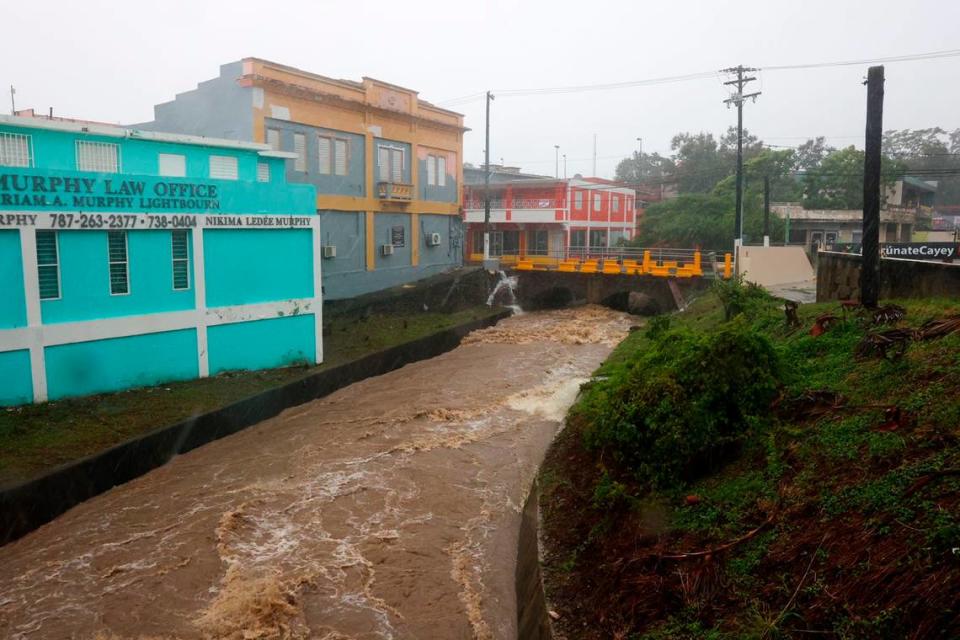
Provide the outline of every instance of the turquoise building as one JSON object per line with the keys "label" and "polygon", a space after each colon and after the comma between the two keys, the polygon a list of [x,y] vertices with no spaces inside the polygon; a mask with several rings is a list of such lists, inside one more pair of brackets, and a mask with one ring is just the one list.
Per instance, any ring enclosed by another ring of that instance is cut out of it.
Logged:
{"label": "turquoise building", "polygon": [[322,305],[320,232],[314,185],[286,184],[286,164],[291,155],[264,144],[134,130],[100,124],[0,115],[0,283],[0,405],[15,405],[203,377],[229,370],[266,368],[322,361]]}

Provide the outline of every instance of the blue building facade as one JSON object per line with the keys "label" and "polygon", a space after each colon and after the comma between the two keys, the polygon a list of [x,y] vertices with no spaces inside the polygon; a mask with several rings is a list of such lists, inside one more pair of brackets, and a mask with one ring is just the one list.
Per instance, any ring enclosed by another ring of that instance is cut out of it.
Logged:
{"label": "blue building facade", "polygon": [[322,361],[321,235],[313,185],[287,185],[285,165],[291,154],[273,150],[267,145],[46,119],[0,116],[0,280],[5,286],[0,301],[0,405],[16,405],[202,377],[233,369],[256,369]]}

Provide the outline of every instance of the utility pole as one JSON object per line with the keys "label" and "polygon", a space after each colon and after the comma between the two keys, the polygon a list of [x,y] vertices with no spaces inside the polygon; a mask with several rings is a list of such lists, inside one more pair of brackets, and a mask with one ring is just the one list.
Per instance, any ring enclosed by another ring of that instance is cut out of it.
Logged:
{"label": "utility pole", "polygon": [[567,179],[567,155],[563,153],[563,163],[564,175],[564,179]]}
{"label": "utility pole", "polygon": [[756,71],[756,69],[738,65],[737,67],[724,69],[722,73],[733,73],[737,75],[736,79],[723,83],[727,85],[736,85],[737,92],[725,101],[729,109],[731,104],[736,105],[738,114],[737,135],[736,195],[735,208],[735,237],[734,249],[737,262],[737,269],[739,272],[739,261],[736,255],[742,243],[743,191],[743,160],[742,155],[743,133],[743,103],[748,97],[755,101],[760,92],[744,94],[743,90],[746,84],[757,79],[751,76],[745,76],[745,73]]}
{"label": "utility pole", "polygon": [[555,178],[559,179],[559,145],[554,145],[555,149]]}
{"label": "utility pole", "polygon": [[769,247],[770,241],[769,221],[770,211],[770,183],[769,176],[764,176],[764,222],[763,226],[764,242],[764,247]]}
{"label": "utility pole", "polygon": [[490,167],[490,103],[494,98],[491,92],[487,90],[486,97],[485,149],[485,178],[484,201],[484,230],[483,253],[484,261],[490,260],[490,176],[491,172]]}
{"label": "utility pole", "polygon": [[11,108],[11,115],[16,115],[15,100],[15,89],[13,85],[10,85]]}
{"label": "utility pole", "polygon": [[860,304],[867,308],[876,308],[879,295],[879,240],[882,119],[884,92],[884,66],[869,67],[867,82],[867,100],[863,194],[864,200],[862,235],[862,252],[860,278]]}

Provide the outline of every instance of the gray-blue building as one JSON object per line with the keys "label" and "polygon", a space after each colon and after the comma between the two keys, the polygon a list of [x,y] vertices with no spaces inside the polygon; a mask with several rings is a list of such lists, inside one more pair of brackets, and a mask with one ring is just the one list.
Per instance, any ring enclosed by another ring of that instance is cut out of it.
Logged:
{"label": "gray-blue building", "polygon": [[323,283],[325,299],[345,298],[430,276],[460,266],[463,258],[461,201],[463,116],[419,99],[417,92],[366,77],[361,82],[333,79],[256,58],[247,58],[220,67],[220,75],[154,108],[154,120],[136,128],[261,142],[294,155],[286,164],[286,180],[315,186],[323,246]]}

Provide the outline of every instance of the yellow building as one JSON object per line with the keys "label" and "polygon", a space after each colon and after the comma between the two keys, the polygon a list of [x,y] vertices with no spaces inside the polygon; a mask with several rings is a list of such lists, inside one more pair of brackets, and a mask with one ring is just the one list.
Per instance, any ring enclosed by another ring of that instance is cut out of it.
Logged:
{"label": "yellow building", "polygon": [[155,107],[155,120],[137,127],[263,142],[297,156],[286,163],[287,180],[315,185],[324,251],[323,278],[326,299],[345,298],[432,275],[462,264],[461,190],[462,170],[463,116],[419,99],[418,92],[367,77],[360,82],[330,78],[257,58],[249,58],[221,66],[220,76]]}

